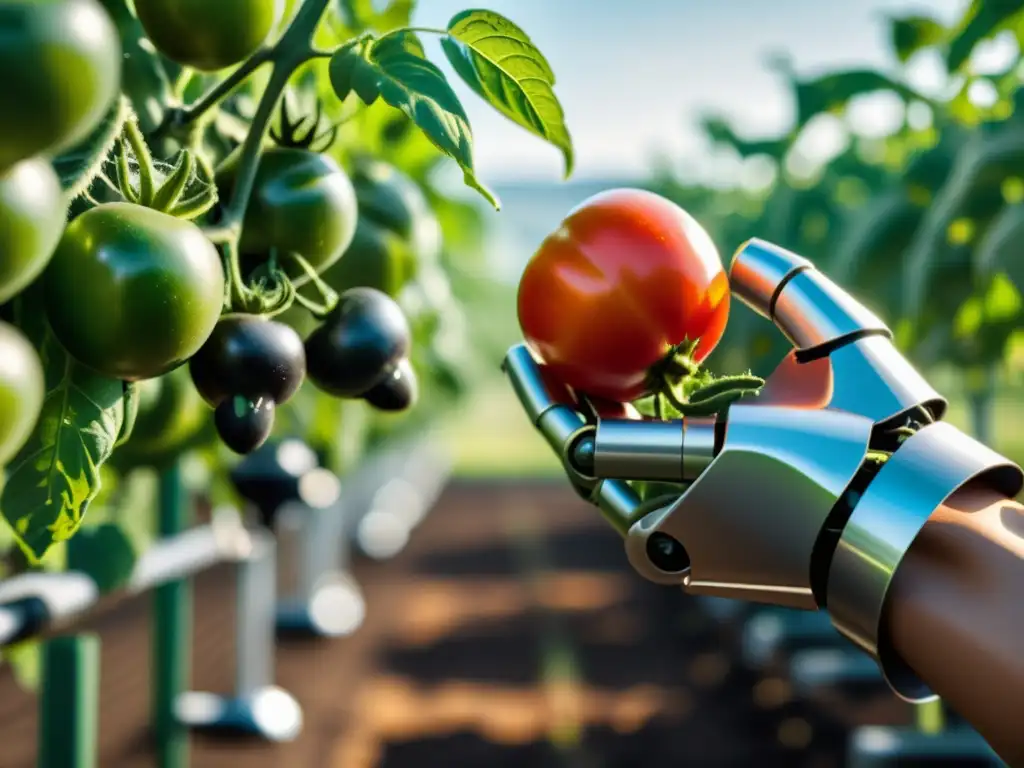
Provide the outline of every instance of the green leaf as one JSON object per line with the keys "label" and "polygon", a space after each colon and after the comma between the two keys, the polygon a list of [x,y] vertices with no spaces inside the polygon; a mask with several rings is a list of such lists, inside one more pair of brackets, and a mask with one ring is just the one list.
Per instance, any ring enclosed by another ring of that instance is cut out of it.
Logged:
{"label": "green leaf", "polygon": [[555,77],[550,65],[523,30],[501,15],[488,10],[470,10],[457,14],[448,23],[449,36],[441,39],[442,49],[455,70],[474,91],[506,117],[560,149],[564,158],[566,179],[571,175],[574,159],[572,140],[565,124],[565,115],[553,89]]}
{"label": "green leaf", "polygon": [[973,0],[954,32],[949,42],[946,59],[947,67],[950,72],[958,71],[968,60],[978,44],[1005,28],[1014,16],[1024,10],[1024,0]]}
{"label": "green leaf", "polygon": [[93,579],[101,593],[108,593],[127,584],[133,572],[137,557],[136,549],[128,533],[119,524],[107,522],[93,527],[85,527],[68,543],[67,564],[68,570],[83,572]]}
{"label": "green leaf", "polygon": [[133,117],[127,99],[123,96],[114,102],[106,114],[88,136],[80,143],[54,159],[53,164],[68,198],[75,198],[85,192],[102,168],[104,162],[114,145],[126,121]]}
{"label": "green leaf", "polygon": [[[335,94],[340,101],[344,101],[353,90],[354,73],[357,68],[366,64],[361,54],[361,41],[353,41],[335,50],[328,64],[328,74],[331,85]],[[367,103],[373,103],[371,98]]]}
{"label": "green leaf", "polygon": [[30,691],[37,691],[41,680],[42,667],[41,662],[41,640],[28,640],[3,649],[3,660],[10,665],[17,683],[22,689]]}
{"label": "green leaf", "polygon": [[17,542],[31,562],[38,563],[55,543],[68,540],[75,534],[90,503],[100,491],[100,467],[110,457],[123,422],[123,382],[106,378],[85,369],[66,354],[47,328],[38,303],[25,302],[32,314],[18,325],[37,343],[47,380],[47,390],[41,414],[31,437],[8,467],[7,481],[0,497],[0,510],[14,532]]}
{"label": "green leaf", "polygon": [[726,121],[719,117],[707,117],[702,120],[702,127],[710,139],[715,143],[731,147],[743,158],[747,158],[761,155],[780,160],[787,152],[792,142],[790,135],[777,139],[749,140],[740,138]]}
{"label": "green leaf", "polygon": [[852,213],[839,241],[834,246],[833,268],[830,275],[841,284],[862,294],[872,309],[891,318],[896,316],[901,298],[898,277],[902,268],[902,256],[913,239],[924,213],[923,207],[913,204],[903,189],[895,189],[885,194],[872,198],[866,206]]}
{"label": "green leaf", "polygon": [[431,143],[458,163],[463,172],[465,183],[480,192],[496,209],[500,207],[496,197],[476,178],[472,148],[472,134],[468,118],[461,103],[440,69],[424,57],[422,45],[414,34],[403,31],[365,42],[362,50],[365,66],[352,66],[352,86],[368,104],[373,101],[366,96],[378,95],[389,105],[401,111],[418,126]]}
{"label": "green leaf", "polygon": [[815,117],[824,113],[842,113],[852,98],[884,91],[893,92],[906,101],[919,101],[930,104],[930,100],[906,85],[885,74],[872,70],[852,70],[832,73],[795,84],[797,107],[797,127],[804,127]]}
{"label": "green leaf", "polygon": [[981,275],[988,276],[1003,271],[1021,293],[1024,293],[1024,260],[1021,256],[1021,244],[1024,240],[1024,202],[1005,207],[992,223],[974,253],[975,265]]}
{"label": "green leaf", "polygon": [[940,44],[947,34],[946,28],[932,17],[919,15],[902,16],[890,19],[890,41],[894,52],[900,62],[905,63],[920,50]]}
{"label": "green leaf", "polygon": [[943,290],[955,295],[961,290],[956,284],[966,270],[969,278],[972,266],[970,253],[985,236],[989,223],[998,215],[1003,206],[1002,184],[1009,177],[1024,176],[1024,134],[1016,125],[1006,125],[992,131],[975,131],[957,155],[948,179],[928,208],[920,229],[906,255],[905,306],[909,316],[917,316],[924,310],[926,303],[933,308],[937,305],[937,297]]}

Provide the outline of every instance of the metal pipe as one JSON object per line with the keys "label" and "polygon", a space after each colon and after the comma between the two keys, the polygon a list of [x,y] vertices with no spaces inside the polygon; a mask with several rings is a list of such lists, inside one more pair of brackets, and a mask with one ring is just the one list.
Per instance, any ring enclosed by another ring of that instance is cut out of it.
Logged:
{"label": "metal pipe", "polygon": [[193,528],[184,533],[156,543],[138,559],[134,574],[124,589],[101,596],[94,581],[82,572],[43,572],[22,574],[0,582],[0,648],[24,640],[49,637],[58,631],[67,631],[86,616],[95,614],[131,595],[152,589],[168,581],[187,578],[218,563],[249,559],[252,546],[251,535],[234,515],[226,515],[210,524]]}

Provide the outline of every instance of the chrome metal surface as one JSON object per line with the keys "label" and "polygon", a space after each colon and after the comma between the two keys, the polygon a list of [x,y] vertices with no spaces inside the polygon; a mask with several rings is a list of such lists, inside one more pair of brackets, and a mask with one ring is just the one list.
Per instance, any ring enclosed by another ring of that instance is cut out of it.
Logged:
{"label": "chrome metal surface", "polygon": [[[549,383],[542,378],[541,370],[528,347],[524,343],[512,347],[508,352],[503,363],[503,368],[515,393],[531,421],[536,425],[547,410],[559,403],[559,399],[549,389]],[[567,402],[564,397],[561,402]]]}
{"label": "chrome metal surface", "polygon": [[682,480],[688,482],[696,479],[710,464],[715,457],[716,437],[716,418],[691,417],[686,419],[684,423]]}
{"label": "chrome metal surface", "polygon": [[836,350],[829,355],[835,384],[829,407],[864,415],[879,423],[916,407],[923,407],[939,420],[945,413],[949,403],[921,375],[893,345],[889,338],[877,335],[860,339]]}
{"label": "chrome metal surface", "polygon": [[275,610],[277,591],[276,543],[273,537],[263,532],[253,532],[253,554],[239,564],[236,579],[235,697],[245,697],[273,683],[274,670]]}
{"label": "chrome metal surface", "polygon": [[947,410],[947,402],[894,347],[888,338],[876,335],[861,338],[840,347],[827,356],[801,363],[796,359],[797,351],[790,352],[769,377],[759,400],[805,408],[827,408],[855,413],[881,423],[919,407],[926,409],[938,420]]}
{"label": "chrome metal surface", "polygon": [[568,472],[581,476],[570,463],[568,453],[573,443],[581,433],[592,428],[579,413],[564,405],[557,405],[546,410],[537,424],[537,428],[555,453],[564,463]]}
{"label": "chrome metal surface", "polygon": [[240,516],[233,512],[218,513],[210,524],[193,528],[149,548],[136,561],[135,568],[126,589],[134,593],[142,592],[171,581],[189,577],[220,562],[240,560],[250,556],[253,532],[244,528]]}
{"label": "chrome metal surface", "polygon": [[644,421],[624,419],[603,419],[597,424],[594,461],[594,473],[596,477],[615,479],[678,481],[682,479],[684,459],[684,429],[682,420],[662,421]]}
{"label": "chrome metal surface", "polygon": [[[826,517],[864,461],[873,425],[870,419],[838,411],[804,410],[766,405],[736,405],[731,408],[723,449],[673,506],[662,515],[650,516],[630,530],[630,536],[646,537],[658,530],[680,541],[691,556],[691,568],[686,579],[675,579],[690,592],[807,609],[817,609],[810,582],[810,562],[813,548]],[[637,569],[650,579],[651,565]]]}
{"label": "chrome metal surface", "polygon": [[756,312],[766,318],[770,316],[772,299],[779,285],[793,272],[814,266],[810,261],[779,246],[757,238],[753,238],[742,245],[735,253],[730,268],[730,282],[732,293]]}
{"label": "chrome metal surface", "polygon": [[892,337],[886,325],[868,309],[819,271],[808,269],[799,273],[786,283],[779,294],[773,309],[772,317],[776,325],[795,346],[802,350],[810,350],[835,341],[854,333],[871,332]]}
{"label": "chrome metal surface", "polygon": [[625,481],[610,479],[601,481],[593,488],[590,498],[613,528],[621,534],[625,535],[641,502],[640,498],[632,488]]}
{"label": "chrome metal surface", "polygon": [[661,570],[654,566],[648,554],[648,541],[660,528],[668,516],[678,505],[672,505],[649,513],[629,527],[625,537],[625,549],[628,561],[641,576],[657,584],[666,585],[683,585],[689,573],[689,569],[670,573]]}
{"label": "chrome metal surface", "polygon": [[898,565],[934,509],[969,480],[981,477],[1012,499],[1024,486],[1024,475],[1017,465],[943,421],[919,429],[889,458],[860,498],[843,532],[830,566],[827,598],[829,611],[835,627],[853,642],[877,658],[888,683],[898,695],[909,701],[924,701],[934,697],[890,649],[879,647],[879,638],[884,637],[883,608],[888,589]]}

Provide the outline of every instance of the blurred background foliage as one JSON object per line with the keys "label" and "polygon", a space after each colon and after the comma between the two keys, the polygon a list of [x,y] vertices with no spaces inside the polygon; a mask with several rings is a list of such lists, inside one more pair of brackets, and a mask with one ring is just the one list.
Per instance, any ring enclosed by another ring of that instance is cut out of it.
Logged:
{"label": "blurred background foliage", "polygon": [[[727,114],[705,114],[700,125],[713,144],[734,154],[743,167],[734,184],[696,183],[669,158],[642,185],[670,198],[692,213],[710,232],[727,264],[740,244],[753,236],[769,240],[808,258],[887,321],[904,353],[951,399],[950,419],[1018,460],[1024,460],[1024,440],[1016,426],[1024,419],[1024,89],[1024,61],[1019,54],[1024,35],[1024,1],[973,0],[956,22],[944,24],[925,14],[886,17],[889,44],[900,67],[895,74],[861,68],[802,76],[784,55],[768,61],[790,94],[796,119],[782,135],[748,136],[734,128]],[[727,334],[708,364],[726,373],[748,368],[767,376],[787,350],[787,343],[772,325],[734,301]],[[512,413],[493,430],[504,437],[500,448],[487,452],[469,423],[457,438],[468,471],[500,471],[507,456],[507,471],[558,471],[538,440],[521,432]],[[938,53],[946,65],[942,98],[920,94],[900,75],[918,56]],[[859,100],[885,98],[891,115],[888,131],[860,131],[848,115]],[[507,402],[499,390],[485,390],[477,401],[481,420],[492,423]],[[812,138],[820,148],[825,133],[832,151],[826,157],[806,149]],[[993,46],[1005,53],[994,63]],[[514,327],[505,339],[514,342]]]}

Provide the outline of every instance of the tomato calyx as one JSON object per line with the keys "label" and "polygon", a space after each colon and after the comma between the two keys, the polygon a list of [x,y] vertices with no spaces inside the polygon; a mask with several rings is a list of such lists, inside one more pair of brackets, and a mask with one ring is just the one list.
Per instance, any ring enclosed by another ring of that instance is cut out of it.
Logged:
{"label": "tomato calyx", "polygon": [[164,172],[158,169],[136,120],[132,118],[126,122],[117,148],[116,165],[118,191],[125,201],[161,212],[179,219],[194,220],[210,210],[217,203],[218,197],[211,170],[203,158],[188,148],[181,151],[174,165]]}
{"label": "tomato calyx", "polygon": [[765,380],[748,372],[740,375],[717,376],[700,365],[693,357],[701,339],[693,340],[685,339],[680,343],[671,347],[664,357],[649,369],[647,378],[649,391],[653,399],[654,416],[663,419],[666,403],[682,417],[707,416],[716,416],[727,410],[730,405],[745,397],[759,396]]}
{"label": "tomato calyx", "polygon": [[316,152],[323,152],[333,145],[338,133],[338,124],[330,125],[324,130],[320,130],[323,114],[323,104],[319,98],[315,99],[314,115],[301,115],[293,121],[289,104],[291,92],[286,92],[280,103],[278,114],[278,126],[270,129],[270,137],[279,147],[304,149]]}
{"label": "tomato calyx", "polygon": [[648,379],[654,389],[659,388],[666,376],[675,379],[682,379],[700,375],[701,367],[694,358],[694,353],[700,342],[699,338],[692,341],[685,339],[681,342],[671,347],[661,360],[654,364],[649,370]]}

